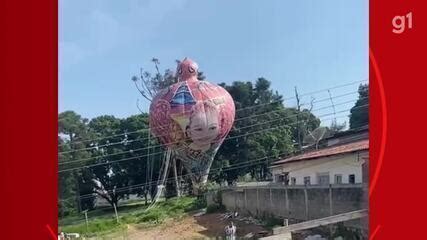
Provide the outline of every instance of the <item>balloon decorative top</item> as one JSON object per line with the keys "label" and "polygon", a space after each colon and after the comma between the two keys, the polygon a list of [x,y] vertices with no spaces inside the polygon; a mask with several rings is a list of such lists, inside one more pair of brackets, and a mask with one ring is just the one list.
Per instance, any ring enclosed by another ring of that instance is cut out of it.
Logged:
{"label": "balloon decorative top", "polygon": [[197,77],[198,73],[198,67],[197,63],[188,58],[185,58],[183,61],[179,62],[179,63],[177,67],[177,72],[178,80],[179,82],[184,81],[198,81]]}
{"label": "balloon decorative top", "polygon": [[217,151],[233,125],[235,114],[235,108],[233,99],[225,89],[215,84],[198,80],[198,64],[186,57],[184,60],[178,63],[177,70],[178,82],[164,89],[160,90],[153,100],[150,107],[150,124],[151,132],[177,156],[183,162],[186,169],[193,174],[193,184],[201,183],[205,182],[213,159]]}

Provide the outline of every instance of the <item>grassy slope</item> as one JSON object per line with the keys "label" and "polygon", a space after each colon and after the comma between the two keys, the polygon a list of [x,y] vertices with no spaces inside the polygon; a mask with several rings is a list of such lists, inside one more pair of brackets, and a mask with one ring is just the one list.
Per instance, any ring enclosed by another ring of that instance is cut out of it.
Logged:
{"label": "grassy slope", "polygon": [[173,198],[163,202],[158,203],[156,206],[148,210],[146,210],[145,206],[139,204],[135,204],[128,206],[123,206],[118,209],[120,221],[120,223],[116,223],[115,214],[111,214],[111,210],[107,211],[99,210],[93,213],[89,213],[89,223],[88,230],[86,229],[86,225],[84,221],[80,221],[76,224],[71,223],[73,219],[72,218],[61,220],[61,228],[63,232],[67,232],[78,233],[90,236],[115,232],[125,228],[127,224],[140,224],[148,227],[162,222],[168,218],[180,218],[189,212],[203,207],[197,199],[192,197],[182,197],[180,198]]}

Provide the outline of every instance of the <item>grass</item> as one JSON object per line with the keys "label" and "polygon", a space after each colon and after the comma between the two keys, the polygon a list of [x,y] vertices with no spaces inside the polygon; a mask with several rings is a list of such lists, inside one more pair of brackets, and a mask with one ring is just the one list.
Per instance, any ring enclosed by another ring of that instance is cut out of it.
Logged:
{"label": "grass", "polygon": [[173,218],[174,219],[183,217],[191,211],[204,207],[202,203],[196,198],[192,197],[181,197],[179,198],[173,198],[159,203],[152,208],[146,211],[146,205],[133,203],[132,205],[119,207],[118,209],[119,215],[119,222],[118,224],[115,218],[114,211],[109,210],[105,212],[101,209],[89,212],[89,223],[87,228],[84,220],[74,224],[72,222],[72,218],[61,221],[61,227],[62,231],[67,232],[79,233],[88,236],[107,234],[125,229],[128,224],[141,224],[146,227],[152,226],[163,222],[167,219]]}

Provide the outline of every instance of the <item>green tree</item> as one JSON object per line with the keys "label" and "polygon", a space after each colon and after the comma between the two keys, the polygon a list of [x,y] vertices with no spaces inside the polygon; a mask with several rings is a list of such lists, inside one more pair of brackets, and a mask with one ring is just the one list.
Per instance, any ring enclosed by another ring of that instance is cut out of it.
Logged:
{"label": "green tree", "polygon": [[353,129],[365,126],[369,124],[369,105],[368,107],[369,101],[369,85],[367,84],[361,84],[358,89],[359,97],[355,104],[350,111],[350,129]]}
{"label": "green tree", "polygon": [[126,140],[125,136],[121,135],[121,120],[112,116],[105,115],[94,118],[88,124],[89,129],[98,140],[95,146],[100,146],[92,149],[93,163],[100,164],[89,169],[92,176],[92,180],[94,183],[94,191],[112,205],[117,206],[119,200],[123,199],[129,192],[128,185],[129,187],[130,180],[127,173],[127,168],[123,166],[127,163],[115,162],[124,158],[124,154],[126,149]]}
{"label": "green tree", "polygon": [[[239,177],[249,174],[256,180],[268,180],[271,176],[269,169],[270,163],[281,156],[293,153],[298,133],[302,135],[305,133],[302,130],[298,131],[298,127],[304,131],[311,130],[319,126],[320,122],[310,111],[306,109],[299,111],[295,108],[284,108],[282,96],[270,89],[270,82],[264,78],[258,78],[254,85],[252,82],[233,82],[230,86],[224,83],[219,84],[228,91],[233,98],[236,106],[236,120],[233,128],[229,135],[230,139],[225,141],[221,147],[213,164],[213,168],[220,168],[221,171],[211,173],[211,179],[221,183],[224,180],[230,183]],[[255,159],[262,159],[258,162],[248,162]],[[297,115],[299,124],[297,126]],[[228,167],[232,165],[236,167]]]}
{"label": "green tree", "polygon": [[135,150],[137,151],[127,151],[126,158],[136,157],[140,156],[138,160],[128,161],[121,164],[125,168],[130,180],[130,185],[139,185],[144,184],[140,187],[134,188],[130,192],[145,197],[146,204],[148,201],[148,197],[154,197],[156,190],[156,185],[154,181],[158,179],[160,167],[163,155],[163,148],[159,146],[159,143],[155,137],[151,136],[149,131],[147,130],[149,126],[148,113],[142,113],[144,114],[135,115],[121,120],[121,131],[126,132],[132,132],[127,136],[128,140],[127,149]]}
{"label": "green tree", "polygon": [[[78,208],[77,205],[78,204],[75,197],[76,195],[76,186],[77,182],[74,175],[70,172],[66,172],[62,174],[59,174],[58,179],[58,213],[59,217],[63,217],[72,214],[76,212]],[[65,144],[64,140],[58,136],[58,152],[69,151],[70,149],[69,145]],[[59,153],[58,159],[61,163],[69,160],[69,156],[64,156]]]}
{"label": "green tree", "polygon": [[[80,164],[74,162],[77,160],[87,158],[91,156],[90,152],[86,151],[88,142],[87,141],[90,137],[87,126],[88,120],[84,118],[72,111],[66,111],[58,115],[58,140],[59,144],[58,149],[58,160],[60,164],[60,169],[65,168],[71,168],[80,166]],[[84,178],[87,174],[83,171],[76,170],[74,171],[59,172],[59,194],[58,198],[59,204],[59,214],[63,216],[76,211],[80,211],[84,209],[90,209],[94,207],[94,198],[88,197],[83,199],[79,196],[87,194],[89,189],[93,188],[93,183]]]}
{"label": "green tree", "polygon": [[[160,90],[170,86],[178,81],[177,77],[175,73],[172,69],[168,68],[163,71],[163,74],[160,68],[160,61],[156,58],[151,58],[155,68],[155,72],[145,71],[141,67],[139,76],[135,75],[131,78],[141,95],[148,100],[151,101],[154,97]],[[202,81],[206,79],[206,77],[202,71],[198,71],[197,79]],[[177,64],[179,64],[180,60],[176,60]]]}

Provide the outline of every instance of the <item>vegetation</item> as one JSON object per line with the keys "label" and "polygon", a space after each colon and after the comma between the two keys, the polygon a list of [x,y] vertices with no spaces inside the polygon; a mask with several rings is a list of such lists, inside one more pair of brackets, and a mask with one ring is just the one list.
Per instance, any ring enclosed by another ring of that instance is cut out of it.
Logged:
{"label": "vegetation", "polygon": [[[235,102],[236,108],[236,120],[234,124],[234,128],[229,135],[232,139],[223,143],[217,154],[216,159],[213,164],[213,168],[219,168],[222,170],[211,174],[211,178],[219,183],[225,181],[230,184],[241,176],[244,176],[249,173],[253,179],[260,181],[266,180],[272,178],[268,167],[272,162],[281,156],[290,154],[297,150],[295,143],[298,138],[298,135],[303,136],[310,130],[312,130],[319,126],[320,120],[313,115],[308,109],[299,110],[291,107],[285,107],[281,96],[277,92],[273,92],[270,88],[270,82],[264,78],[258,78],[254,85],[252,82],[233,82],[230,86],[224,83],[219,85],[224,87],[232,96]],[[252,162],[245,165],[247,161],[255,159],[260,159],[264,160],[257,163]],[[240,168],[234,168],[229,166],[240,165]],[[252,107],[259,105],[263,107]],[[245,137],[235,137],[245,135]],[[253,116],[249,118],[246,116]]]}
{"label": "vegetation", "polygon": [[[158,178],[164,150],[155,139],[150,137],[148,131],[144,130],[148,128],[148,114],[145,113],[122,119],[107,115],[94,118],[90,120],[83,118],[75,112],[68,111],[59,114],[59,136],[61,144],[59,148],[60,174],[60,183],[59,204],[61,217],[76,213],[82,210],[92,210],[95,205],[95,199],[91,194],[95,193],[106,200],[113,206],[117,206],[120,200],[124,199],[131,194],[137,194],[142,197],[148,202],[148,198],[155,195],[156,188],[152,181]],[[247,174],[258,180],[265,180],[271,177],[268,167],[271,162],[283,155],[289,154],[295,151],[294,143],[297,135],[313,129],[319,126],[320,120],[305,108],[299,113],[297,109],[284,107],[281,96],[270,89],[270,82],[263,78],[259,78],[254,85],[250,82],[235,82],[231,85],[221,84],[228,90],[235,100],[237,111],[237,120],[230,136],[235,138],[225,141],[219,151],[213,164],[210,179],[218,183],[226,182],[230,183]],[[177,167],[180,175],[187,174],[178,161]],[[255,108],[246,108],[261,104],[266,106]],[[256,159],[264,160],[259,162],[247,162]],[[88,165],[92,166],[87,168],[81,168]],[[238,164],[239,168],[231,167]],[[139,187],[129,187],[134,185],[139,185]],[[73,168],[77,170],[68,171]]]}
{"label": "vegetation", "polygon": [[[148,133],[148,113],[143,113],[125,118],[118,118],[109,115],[99,116],[89,120],[72,111],[59,113],[58,125],[59,157],[59,217],[79,215],[82,210],[94,210],[96,202],[95,195],[105,199],[112,206],[119,206],[121,201],[134,193],[144,199],[147,204],[157,191],[156,181],[159,176],[164,150],[157,140]],[[270,164],[278,158],[294,153],[300,149],[301,140],[307,133],[320,126],[320,120],[311,112],[311,108],[287,107],[282,96],[270,89],[270,82],[264,78],[258,78],[255,82],[247,81],[236,81],[230,84],[220,83],[233,97],[236,107],[236,120],[227,140],[221,146],[214,160],[209,177],[211,182],[230,184],[240,178],[262,181],[268,180],[272,178],[269,168]],[[153,59],[157,73],[141,72],[141,76],[132,78],[142,94],[148,99],[161,87],[176,81],[173,71],[167,70],[161,75],[158,59]],[[359,90],[359,98],[351,112],[350,123],[351,128],[365,125],[368,120],[366,108],[361,108],[367,101],[368,85],[360,85]],[[176,188],[174,180],[166,183],[167,197],[172,197],[177,193],[169,191]],[[187,173],[178,159],[176,163],[178,175],[185,176]],[[331,127],[332,132],[341,131],[346,126],[335,123]],[[182,177],[180,183],[191,183],[186,177]],[[173,179],[173,171],[169,171],[168,179]],[[161,217],[145,216],[146,219]],[[204,75],[200,74],[199,79],[205,79]],[[203,205],[200,198],[198,204]]]}
{"label": "vegetation", "polygon": [[184,216],[190,212],[201,208],[202,207],[196,198],[192,197],[182,197],[178,198],[172,198],[159,203],[151,209],[147,210],[145,205],[144,207],[138,206],[129,208],[129,211],[123,212],[122,213],[119,218],[119,223],[117,223],[115,216],[109,212],[100,213],[100,212],[95,213],[89,212],[90,220],[87,228],[85,221],[81,221],[77,224],[68,223],[63,223],[61,230],[65,232],[72,232],[84,234],[87,236],[93,236],[101,234],[106,234],[126,228],[127,224],[137,224],[143,227],[148,227],[162,222],[168,219],[178,219]]}
{"label": "vegetation", "polygon": [[358,89],[359,97],[354,106],[350,111],[350,129],[353,129],[365,126],[369,124],[369,105],[368,107],[369,101],[369,85],[367,84],[361,84]]}

